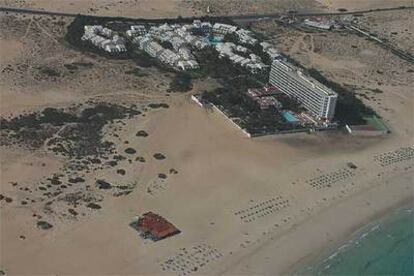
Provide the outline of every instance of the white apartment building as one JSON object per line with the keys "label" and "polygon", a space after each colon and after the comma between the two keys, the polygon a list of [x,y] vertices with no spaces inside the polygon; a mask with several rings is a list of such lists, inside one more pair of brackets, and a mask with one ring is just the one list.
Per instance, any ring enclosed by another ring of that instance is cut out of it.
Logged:
{"label": "white apartment building", "polygon": [[173,36],[169,41],[173,47],[176,51],[180,48],[185,44],[186,44],[186,41],[179,36],[177,35],[178,36]]}
{"label": "white apartment building", "polygon": [[274,86],[282,92],[297,99],[303,106],[317,118],[322,119],[333,120],[337,98],[337,94],[333,91],[309,76],[306,76],[294,66],[282,60],[274,60],[271,69],[269,79],[270,84]]}
{"label": "white apartment building", "polygon": [[143,25],[134,25],[129,27],[131,29],[126,31],[126,35],[129,37],[133,37],[145,35],[147,32],[146,27]]}
{"label": "white apartment building", "polygon": [[158,59],[162,62],[170,65],[173,66],[181,58],[179,55],[172,51],[168,49],[165,49],[158,53]]}
{"label": "white apartment building", "polygon": [[237,29],[237,26],[235,26],[227,24],[215,23],[212,30],[214,34],[223,35],[230,33],[234,33]]}
{"label": "white apartment building", "polygon": [[144,45],[143,50],[147,52],[150,56],[155,57],[156,57],[158,53],[164,49],[161,45],[154,41],[150,41]]}
{"label": "white apartment building", "polygon": [[261,42],[260,45],[262,46],[263,50],[263,51],[267,53],[271,59],[275,59],[281,56],[279,52],[277,49],[273,48],[271,44],[266,42]]}
{"label": "white apartment building", "polygon": [[183,71],[188,70],[197,69],[199,68],[199,64],[194,60],[179,60],[177,64],[177,68]]}
{"label": "white apartment building", "polygon": [[334,26],[333,22],[329,21],[317,21],[309,19],[305,19],[303,23],[307,26],[311,27],[325,30],[329,30],[333,28]]}
{"label": "white apartment building", "polygon": [[257,39],[253,37],[253,33],[249,31],[244,29],[240,29],[235,32],[238,38],[241,43],[253,45],[257,43],[258,41]]}
{"label": "white apartment building", "polygon": [[178,56],[179,54],[181,58],[185,60],[192,60],[194,59],[194,55],[192,53],[189,49],[185,47],[181,47],[178,51]]}

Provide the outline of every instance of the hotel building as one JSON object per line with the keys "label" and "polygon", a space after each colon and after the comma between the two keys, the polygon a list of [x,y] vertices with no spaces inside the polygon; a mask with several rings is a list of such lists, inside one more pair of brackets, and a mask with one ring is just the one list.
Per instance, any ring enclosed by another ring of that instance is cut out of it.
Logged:
{"label": "hotel building", "polygon": [[311,113],[316,117],[320,119],[325,119],[329,121],[333,119],[334,115],[337,98],[337,94],[333,91],[309,76],[306,76],[294,66],[284,61],[278,59],[273,61],[270,73],[269,80],[270,84],[274,86],[282,92],[296,99]]}

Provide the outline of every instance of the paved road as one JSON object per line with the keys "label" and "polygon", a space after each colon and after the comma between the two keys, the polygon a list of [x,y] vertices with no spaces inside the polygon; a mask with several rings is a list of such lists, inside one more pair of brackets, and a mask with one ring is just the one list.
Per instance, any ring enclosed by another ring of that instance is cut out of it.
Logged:
{"label": "paved road", "polygon": [[[388,8],[369,10],[354,11],[344,12],[298,12],[293,14],[297,17],[314,16],[323,16],[342,15],[347,14],[349,15],[387,11],[409,9],[414,9],[414,6],[406,7],[401,6],[401,7]],[[406,60],[413,63],[414,59],[413,55],[399,49],[393,45],[382,40],[354,26],[353,25],[350,29],[368,37],[374,40],[380,44],[385,48],[389,49],[397,55]],[[8,12],[30,14],[46,15],[55,16],[74,17],[80,14],[59,12],[40,10],[22,8],[4,7],[0,7],[0,12]],[[280,13],[258,14],[253,14],[221,16],[221,17],[228,18],[234,20],[240,20],[246,22],[271,19],[274,18],[279,18],[284,15],[288,15],[290,13]],[[137,18],[125,18],[128,19],[139,19]]]}
{"label": "paved road", "polygon": [[[310,16],[324,16],[354,14],[371,13],[375,12],[396,10],[409,9],[414,9],[414,6],[408,7],[402,7],[387,8],[355,11],[339,12],[294,12],[295,16],[299,17]],[[74,17],[79,14],[74,13],[70,13],[50,11],[32,9],[22,8],[4,7],[0,7],[0,12],[5,12],[22,13],[29,14],[48,15],[55,16]],[[258,14],[230,15],[221,16],[222,17],[236,20],[251,21],[261,20],[265,19],[278,18],[281,16],[290,14],[287,12],[276,12],[278,13]],[[130,19],[139,19],[137,18],[127,18]]]}
{"label": "paved road", "polygon": [[22,8],[4,7],[0,7],[0,11],[3,12],[21,13],[26,14],[32,14],[47,15],[56,16],[73,17],[77,16],[77,14],[69,13],[58,12],[39,10]]}
{"label": "paved road", "polygon": [[376,42],[382,46],[383,47],[389,50],[401,58],[411,63],[414,63],[414,56],[410,53],[400,49],[391,43],[384,40],[384,39],[380,38],[377,36],[372,34],[358,26],[351,25],[346,27],[348,30],[356,32]]}
{"label": "paved road", "polygon": [[226,16],[234,20],[243,19],[250,19],[255,20],[277,18],[284,15],[294,14],[297,17],[319,16],[323,16],[346,15],[353,15],[357,14],[370,13],[386,11],[400,10],[409,9],[414,9],[414,6],[409,7],[405,7],[401,6],[402,7],[387,8],[377,9],[363,10],[357,11],[335,12],[289,12],[280,13],[258,14],[250,15],[246,14],[244,15],[240,15]]}

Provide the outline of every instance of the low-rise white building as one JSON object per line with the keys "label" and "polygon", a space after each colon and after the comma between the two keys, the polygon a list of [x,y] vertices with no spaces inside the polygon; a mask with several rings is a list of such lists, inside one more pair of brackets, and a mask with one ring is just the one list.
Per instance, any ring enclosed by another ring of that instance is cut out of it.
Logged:
{"label": "low-rise white building", "polygon": [[215,23],[212,28],[213,35],[214,34],[219,35],[224,35],[229,33],[233,33],[237,30],[237,26],[229,25],[230,24]]}
{"label": "low-rise white building", "polygon": [[[212,45],[218,52],[220,58],[227,58],[233,63],[255,72],[266,67],[262,62],[260,57],[251,53],[250,46],[244,46],[229,42],[223,43],[218,41],[220,37],[230,33],[235,33],[238,39],[242,43],[252,45],[256,44],[257,40],[252,32],[245,29],[240,29],[236,26],[228,24],[204,22],[200,20],[195,20],[190,24],[172,24],[152,25],[148,26],[143,24],[130,26],[130,30],[125,31],[126,37],[141,50],[144,51],[161,62],[172,66],[180,70],[186,70],[200,67],[191,50],[201,50]],[[85,32],[82,38],[85,41],[89,41],[94,45],[103,49],[109,52],[121,52],[127,50],[125,46],[126,40],[115,32],[108,28],[100,25],[86,25],[84,28]],[[277,49],[272,48],[270,44],[261,43],[264,52],[268,53],[272,58],[278,55]],[[163,42],[167,42],[171,43],[172,49],[167,49],[162,46],[168,47]],[[211,33],[216,36],[213,41],[207,36]]]}
{"label": "low-rise white building", "polygon": [[151,56],[154,57],[156,57],[158,54],[159,53],[165,49],[158,43],[152,40],[146,44],[143,49]]}
{"label": "low-rise white building", "polygon": [[263,50],[263,51],[267,53],[271,59],[275,59],[279,57],[280,57],[280,53],[277,49],[273,48],[273,47],[270,43],[264,42],[263,42],[259,44],[262,46]]}
{"label": "low-rise white building", "polygon": [[185,47],[181,47],[178,51],[178,53],[182,59],[187,60],[192,60],[194,59],[194,55],[192,53],[189,49]]}
{"label": "low-rise white building", "polygon": [[238,45],[237,45],[235,49],[235,50],[239,52],[246,53],[248,52],[248,49],[245,47]]}
{"label": "low-rise white building", "polygon": [[178,68],[183,71],[188,70],[192,70],[197,69],[199,68],[199,64],[194,60],[189,60],[185,61],[183,60],[179,60],[177,64],[177,68]]}
{"label": "low-rise white building", "polygon": [[220,43],[216,44],[215,48],[219,53],[219,57],[222,58],[227,57],[232,63],[237,64],[247,69],[253,73],[258,73],[263,70],[267,68],[268,66],[264,64],[258,56],[253,54],[250,55],[250,59],[239,55],[233,52],[234,49],[237,49],[237,47],[234,43],[228,42],[224,43]]}
{"label": "low-rise white building", "polygon": [[147,30],[145,26],[143,25],[134,25],[129,28],[131,29],[126,31],[126,35],[131,38],[132,37],[141,36],[147,34]]}
{"label": "low-rise white building", "polygon": [[101,32],[103,28],[103,26],[99,25],[85,25],[84,28],[85,33],[92,33],[97,34]]}
{"label": "low-rise white building", "polygon": [[253,33],[250,31],[244,29],[240,29],[235,32],[238,38],[241,43],[253,45],[257,43],[258,41],[257,39],[253,37]]}
{"label": "low-rise white building", "polygon": [[100,25],[85,25],[84,28],[84,34],[81,38],[82,41],[88,41],[97,47],[102,49],[107,52],[114,53],[124,52],[127,51],[125,44],[125,39],[121,37],[114,32],[108,28],[104,28]]}
{"label": "low-rise white building", "polygon": [[182,46],[186,44],[186,41],[182,38],[180,36],[176,35],[177,36],[173,36],[169,41],[173,47],[176,51],[182,47]]}
{"label": "low-rise white building", "polygon": [[179,55],[169,49],[164,49],[158,53],[157,58],[162,62],[167,64],[171,66],[174,66],[181,58]]}
{"label": "low-rise white building", "polygon": [[319,20],[320,21],[310,19],[306,19],[303,21],[304,25],[305,25],[309,27],[316,28],[324,30],[329,30],[333,28],[334,27],[334,23],[328,20],[329,21]]}
{"label": "low-rise white building", "polygon": [[144,36],[140,36],[136,37],[132,40],[132,43],[138,46],[140,50],[144,50],[144,46],[147,45],[145,44],[152,40],[150,36],[148,35]]}

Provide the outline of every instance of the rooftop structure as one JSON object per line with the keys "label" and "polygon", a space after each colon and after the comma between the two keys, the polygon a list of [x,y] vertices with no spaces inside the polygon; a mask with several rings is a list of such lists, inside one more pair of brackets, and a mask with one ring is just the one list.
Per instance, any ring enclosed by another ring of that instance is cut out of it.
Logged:
{"label": "rooftop structure", "polygon": [[211,23],[207,22],[202,22],[199,20],[194,20],[192,26],[191,31],[205,35],[207,35],[211,32],[212,28],[212,27]]}
{"label": "rooftop structure", "polygon": [[178,53],[182,59],[186,60],[190,60],[194,59],[194,56],[189,49],[185,47],[182,47],[178,49]]}
{"label": "rooftop structure", "polygon": [[237,26],[229,25],[230,24],[215,23],[212,28],[213,33],[215,34],[224,35],[229,33],[233,33],[237,30]]}
{"label": "rooftop structure", "polygon": [[158,241],[163,239],[180,233],[180,230],[178,229],[171,223],[161,216],[151,212],[149,212],[142,215],[137,221],[130,224],[133,228],[140,232],[140,235],[145,238],[149,238],[154,241]]}
{"label": "rooftop structure", "polygon": [[85,25],[84,28],[84,34],[81,39],[83,41],[88,41],[97,47],[102,49],[107,52],[114,53],[127,51],[125,44],[125,39],[121,37],[111,30],[112,29],[105,28],[99,25]]}
{"label": "rooftop structure", "polygon": [[269,79],[270,84],[274,86],[282,92],[296,99],[310,112],[319,119],[332,121],[334,115],[337,98],[337,94],[333,91],[310,77],[303,74],[299,69],[284,61],[280,60],[274,60],[271,69]]}
{"label": "rooftop structure", "polygon": [[238,49],[236,45],[234,43],[228,42],[224,42],[226,43],[218,43],[215,45],[215,49],[219,52],[219,57],[227,57],[231,62],[247,69],[253,73],[257,73],[262,71],[263,70],[268,67],[268,66],[264,64],[258,56],[254,55],[250,55],[250,59],[243,56],[237,54],[233,52],[233,51]]}
{"label": "rooftop structure", "polygon": [[281,56],[278,50],[274,48],[273,47],[270,43],[265,42],[261,42],[260,45],[262,46],[263,50],[263,51],[267,53],[271,59],[275,59]]}
{"label": "rooftop structure", "polygon": [[164,49],[157,53],[157,55],[158,59],[162,62],[172,66],[174,66],[181,58],[180,56],[171,50],[169,49]]}
{"label": "rooftop structure", "polygon": [[179,62],[178,60],[176,67],[183,71],[191,69],[197,69],[199,68],[199,64],[194,60],[180,60]]}
{"label": "rooftop structure", "polygon": [[147,30],[145,26],[143,25],[134,25],[129,28],[131,29],[126,31],[126,35],[131,38],[133,37],[145,35],[147,32]]}
{"label": "rooftop structure", "polygon": [[249,88],[247,92],[245,92],[253,97],[274,96],[273,95],[277,94],[277,89],[274,89],[268,86],[266,86],[262,88]]}
{"label": "rooftop structure", "polygon": [[149,54],[150,56],[155,57],[163,51],[165,50],[160,44],[155,41],[151,40],[148,41],[148,42],[143,45],[143,50]]}
{"label": "rooftop structure", "polygon": [[259,108],[263,110],[265,109],[269,109],[270,107],[279,108],[281,107],[280,101],[279,103],[274,97],[268,96],[264,96],[266,97],[262,97],[258,98],[257,102],[259,106]]}
{"label": "rooftop structure", "polygon": [[[149,26],[144,24],[136,25],[131,25],[130,29],[119,35],[110,29],[100,25],[84,26],[85,33],[81,40],[89,41],[94,45],[108,52],[119,52],[126,51],[125,38],[140,49],[161,62],[169,65],[178,70],[189,70],[199,68],[199,65],[192,52],[195,50],[202,50],[208,47],[213,46],[219,53],[220,58],[228,58],[231,62],[240,66],[248,70],[253,73],[261,73],[268,67],[257,54],[253,54],[249,47],[229,42],[223,43],[221,42],[225,34],[231,33],[235,33],[241,43],[253,45],[258,42],[251,31],[244,29],[239,29],[234,25],[219,23],[213,25],[209,22],[203,22],[200,20],[195,20],[189,24],[171,24],[153,25]],[[278,52],[270,46],[263,47],[264,51],[268,53],[272,58],[278,56]]]}
{"label": "rooftop structure", "polygon": [[176,51],[182,47],[182,46],[186,44],[186,41],[179,36],[173,36],[169,41],[172,45],[173,47]]}
{"label": "rooftop structure", "polygon": [[265,110],[263,109],[268,109],[272,107],[279,109],[282,107],[281,103],[275,98],[272,96],[276,94],[276,92],[273,88],[272,90],[266,87],[264,88],[254,88],[248,89],[246,93],[245,93],[247,97],[258,105],[260,109]]}
{"label": "rooftop structure", "polygon": [[257,39],[253,37],[253,33],[250,31],[244,29],[240,29],[235,32],[238,38],[241,43],[253,45],[257,43],[258,41]]}
{"label": "rooftop structure", "polygon": [[305,19],[303,22],[305,25],[311,27],[325,30],[329,30],[333,28],[334,27],[334,23],[333,22],[329,20],[315,19]]}

